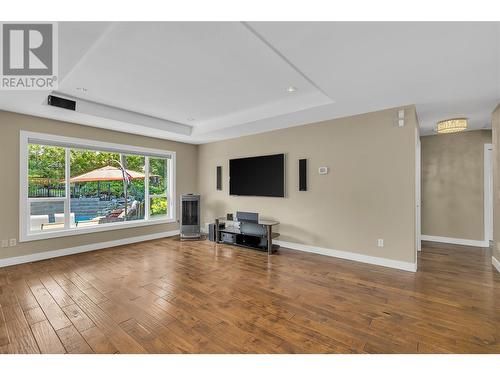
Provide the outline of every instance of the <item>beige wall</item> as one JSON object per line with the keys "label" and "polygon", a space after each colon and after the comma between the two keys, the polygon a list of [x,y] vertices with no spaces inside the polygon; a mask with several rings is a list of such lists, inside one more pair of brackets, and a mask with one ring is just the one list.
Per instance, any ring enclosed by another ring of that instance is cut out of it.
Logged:
{"label": "beige wall", "polygon": [[[32,131],[88,139],[175,151],[177,167],[176,191],[177,195],[196,191],[197,185],[197,155],[198,149],[196,145],[192,145],[117,132],[18,114],[0,111],[0,239],[19,238],[19,224],[19,136],[20,130]],[[177,223],[132,228],[65,237],[60,238],[19,243],[16,247],[0,248],[0,259],[5,258],[102,242],[178,229]]]}
{"label": "beige wall", "polygon": [[[280,220],[281,240],[409,262],[415,262],[415,130],[417,126],[415,107],[406,107],[406,127],[397,128],[397,109],[393,109],[281,130],[198,146],[138,136],[7,112],[0,112],[0,191],[3,198],[0,219],[0,239],[19,238],[19,131],[24,130],[177,151],[177,194],[199,191],[202,195],[203,223],[212,222],[214,217],[238,210],[257,211],[264,217]],[[228,195],[228,163],[230,158],[268,154],[286,153],[287,198],[233,197]],[[0,259],[5,258],[161,232],[179,228],[176,224],[157,225],[20,243],[16,247],[0,249]],[[308,158],[308,192],[298,192],[298,162],[300,158]],[[215,165],[223,165],[224,188],[221,193],[215,189]],[[331,171],[326,175],[318,175],[318,166],[328,166]],[[384,248],[377,247],[377,238],[385,238]]]}
{"label": "beige wall", "polygon": [[493,191],[494,208],[493,212],[494,232],[493,238],[494,236],[493,256],[500,262],[500,170],[499,172],[500,164],[500,153],[499,149],[500,145],[500,103],[494,111],[492,116],[493,152],[494,153],[493,160],[493,176],[494,174]]}
{"label": "beige wall", "polygon": [[[258,212],[265,218],[273,218],[280,221],[281,240],[409,262],[415,262],[415,140],[416,122],[415,107],[406,107],[406,126],[402,128],[397,127],[397,109],[393,109],[281,130],[224,141],[201,145],[199,149],[199,190],[202,195],[202,223],[213,222],[214,217],[239,210]],[[286,198],[229,196],[229,159],[234,158],[269,154],[286,153]],[[298,192],[298,160],[302,158],[308,158],[308,192]],[[216,191],[216,165],[223,165],[223,191]],[[331,171],[326,175],[319,175],[317,171],[319,166],[328,166]],[[377,247],[377,238],[385,238],[385,248]]]}
{"label": "beige wall", "polygon": [[484,240],[484,144],[491,143],[491,130],[478,130],[460,133],[426,136],[421,138],[422,198],[422,234],[427,235],[476,240]]}

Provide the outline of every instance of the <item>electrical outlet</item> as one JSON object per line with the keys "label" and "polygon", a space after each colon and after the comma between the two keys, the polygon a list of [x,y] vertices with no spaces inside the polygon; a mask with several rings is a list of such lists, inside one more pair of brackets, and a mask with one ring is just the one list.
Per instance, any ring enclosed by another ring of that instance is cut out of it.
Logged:
{"label": "electrical outlet", "polygon": [[9,241],[6,239],[5,239],[1,241],[1,247],[4,248],[8,247],[9,245]]}
{"label": "electrical outlet", "polygon": [[384,239],[378,239],[377,244],[378,247],[384,247]]}
{"label": "electrical outlet", "polygon": [[18,241],[14,238],[13,238],[9,240],[9,246],[13,247],[16,246],[17,242]]}

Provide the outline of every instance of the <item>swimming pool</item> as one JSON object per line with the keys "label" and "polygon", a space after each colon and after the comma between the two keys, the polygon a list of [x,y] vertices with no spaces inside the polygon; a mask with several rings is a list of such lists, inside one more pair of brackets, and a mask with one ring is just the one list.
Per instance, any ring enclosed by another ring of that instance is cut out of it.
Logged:
{"label": "swimming pool", "polygon": [[75,219],[76,222],[90,220],[94,218],[96,216],[76,216]]}

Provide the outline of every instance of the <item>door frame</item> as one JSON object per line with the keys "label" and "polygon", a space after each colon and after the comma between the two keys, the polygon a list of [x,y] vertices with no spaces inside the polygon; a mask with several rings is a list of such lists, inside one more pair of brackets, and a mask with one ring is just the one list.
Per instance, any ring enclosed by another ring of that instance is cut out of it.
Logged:
{"label": "door frame", "polygon": [[418,251],[421,251],[421,143],[419,131],[417,127],[416,131],[415,158],[415,228],[416,250],[415,259],[417,260]]}
{"label": "door frame", "polygon": [[493,150],[492,144],[484,144],[484,173],[483,171],[484,179],[484,240],[489,241],[493,239],[493,177],[492,158]]}

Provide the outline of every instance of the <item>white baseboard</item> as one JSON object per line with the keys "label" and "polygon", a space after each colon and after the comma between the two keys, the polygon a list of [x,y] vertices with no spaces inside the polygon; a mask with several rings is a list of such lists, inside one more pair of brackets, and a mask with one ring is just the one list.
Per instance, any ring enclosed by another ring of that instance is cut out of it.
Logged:
{"label": "white baseboard", "polygon": [[415,272],[417,271],[417,264],[415,263],[393,260],[385,258],[371,256],[350,252],[331,249],[283,241],[275,240],[272,242],[284,247],[305,252],[314,253],[329,256],[365,263],[387,267],[408,271]]}
{"label": "white baseboard", "polygon": [[477,247],[489,247],[489,241],[464,239],[436,236],[422,235],[420,240],[436,242],[453,244],[470,246]]}
{"label": "white baseboard", "polygon": [[492,264],[496,269],[499,273],[500,271],[500,263],[496,258],[492,256]]}
{"label": "white baseboard", "polygon": [[95,243],[62,249],[55,250],[8,258],[0,259],[0,267],[4,267],[14,265],[48,259],[63,256],[86,252],[107,248],[141,242],[161,238],[174,236],[179,234],[179,230],[172,230],[174,231],[162,232],[139,236],[104,242]]}

